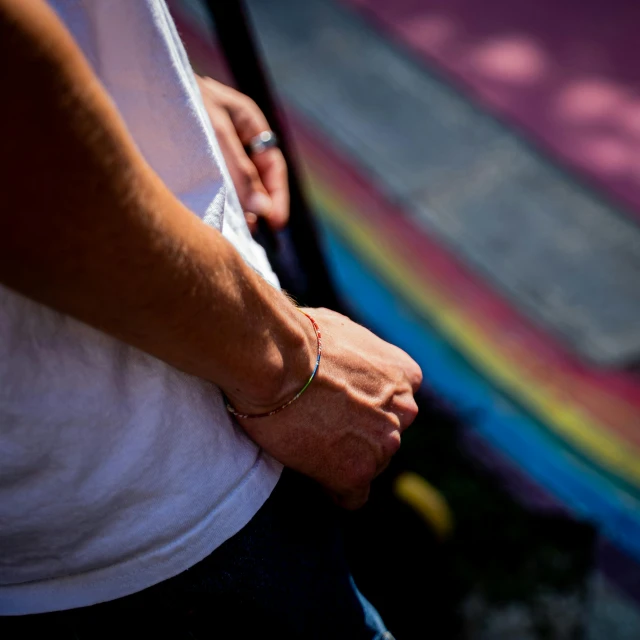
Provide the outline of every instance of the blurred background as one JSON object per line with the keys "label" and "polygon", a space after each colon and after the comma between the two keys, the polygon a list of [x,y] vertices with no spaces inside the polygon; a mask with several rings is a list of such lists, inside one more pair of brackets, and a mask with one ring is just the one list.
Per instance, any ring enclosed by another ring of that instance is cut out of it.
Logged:
{"label": "blurred background", "polygon": [[[324,263],[341,301],[353,317],[411,353],[426,375],[420,414],[392,468],[380,479],[367,508],[345,516],[348,546],[357,582],[383,615],[397,640],[416,638],[637,640],[640,636],[640,74],[640,4],[629,0],[392,0],[247,0],[248,17],[312,212]],[[169,0],[171,8],[196,70],[232,83],[227,59],[215,37],[208,3],[197,0]],[[279,257],[286,286],[304,289],[306,246],[313,229],[265,240]]]}

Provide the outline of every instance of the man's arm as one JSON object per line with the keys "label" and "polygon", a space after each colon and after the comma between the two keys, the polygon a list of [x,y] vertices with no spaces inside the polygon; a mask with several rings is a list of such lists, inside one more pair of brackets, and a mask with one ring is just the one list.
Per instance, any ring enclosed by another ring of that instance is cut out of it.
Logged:
{"label": "man's arm", "polygon": [[77,47],[53,12],[41,2],[4,3],[0,37],[1,86],[0,129],[2,168],[0,175],[0,282],[120,338],[192,374],[215,382],[226,389],[270,400],[288,395],[287,383],[295,385],[296,374],[284,376],[284,370],[297,371],[302,380],[313,359],[314,339],[303,319],[282,296],[247,267],[229,243],[180,204],[142,159],[113,105]]}
{"label": "man's arm", "polygon": [[[282,294],[274,289],[247,267],[232,246],[215,230],[208,227],[179,203],[141,157],[115,108],[63,25],[42,0],[0,0],[0,81],[4,93],[0,105],[0,281],[23,294],[92,325],[183,370],[219,385],[243,413],[268,411],[292,396],[307,379],[316,355],[315,335],[309,323]],[[370,481],[386,464],[399,445],[400,433],[415,418],[416,408],[412,395],[421,379],[420,369],[408,356],[340,315],[315,309],[327,345],[318,376],[302,398],[273,418],[242,422],[249,435],[282,462],[318,480],[350,506],[360,505],[366,498]]]}

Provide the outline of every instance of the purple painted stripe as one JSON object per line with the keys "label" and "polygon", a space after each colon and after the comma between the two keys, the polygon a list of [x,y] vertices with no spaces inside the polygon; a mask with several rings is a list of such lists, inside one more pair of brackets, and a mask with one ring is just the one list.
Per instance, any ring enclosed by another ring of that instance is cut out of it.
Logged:
{"label": "purple painted stripe", "polygon": [[[468,429],[463,429],[461,439],[461,444],[464,450],[486,470],[500,479],[501,485],[513,499],[526,508],[539,513],[572,516],[564,506],[538,485],[522,473],[520,469],[508,460],[481,437]],[[596,568],[617,588],[636,603],[640,603],[640,563],[617,547],[606,537],[598,536],[595,559]]]}

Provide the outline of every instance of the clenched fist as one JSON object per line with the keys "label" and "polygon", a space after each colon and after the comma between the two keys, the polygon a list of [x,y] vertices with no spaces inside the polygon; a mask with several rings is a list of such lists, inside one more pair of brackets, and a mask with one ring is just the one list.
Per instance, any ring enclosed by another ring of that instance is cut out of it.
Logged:
{"label": "clenched fist", "polygon": [[[323,354],[319,370],[311,385],[299,399],[284,410],[270,417],[238,421],[252,439],[285,465],[315,479],[331,492],[338,503],[347,508],[357,508],[366,502],[371,482],[387,465],[400,446],[401,434],[414,421],[418,410],[413,396],[422,382],[422,373],[417,363],[403,351],[377,337],[371,332],[341,315],[326,309],[307,309],[308,313],[318,321],[323,337]],[[272,410],[274,406],[259,406],[233,397],[234,406],[241,412],[250,407],[250,413]],[[315,336],[309,322],[310,343],[315,345]],[[315,359],[315,353],[310,353],[309,373]],[[305,382],[301,376],[300,387]]]}

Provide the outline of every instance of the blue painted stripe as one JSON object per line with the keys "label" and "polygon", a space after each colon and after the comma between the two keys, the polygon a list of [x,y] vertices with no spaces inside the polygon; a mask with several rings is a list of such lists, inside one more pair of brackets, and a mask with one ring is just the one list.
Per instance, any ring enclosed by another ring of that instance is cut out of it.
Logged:
{"label": "blue painted stripe", "polygon": [[512,460],[539,484],[560,500],[573,514],[592,521],[610,538],[635,557],[640,559],[640,502],[596,473],[568,451],[558,446],[542,426],[503,396],[462,358],[445,340],[375,276],[329,228],[324,228],[325,244],[328,262],[338,285],[354,310],[371,327],[411,354],[421,366],[428,384],[460,413],[468,424],[488,442]]}

